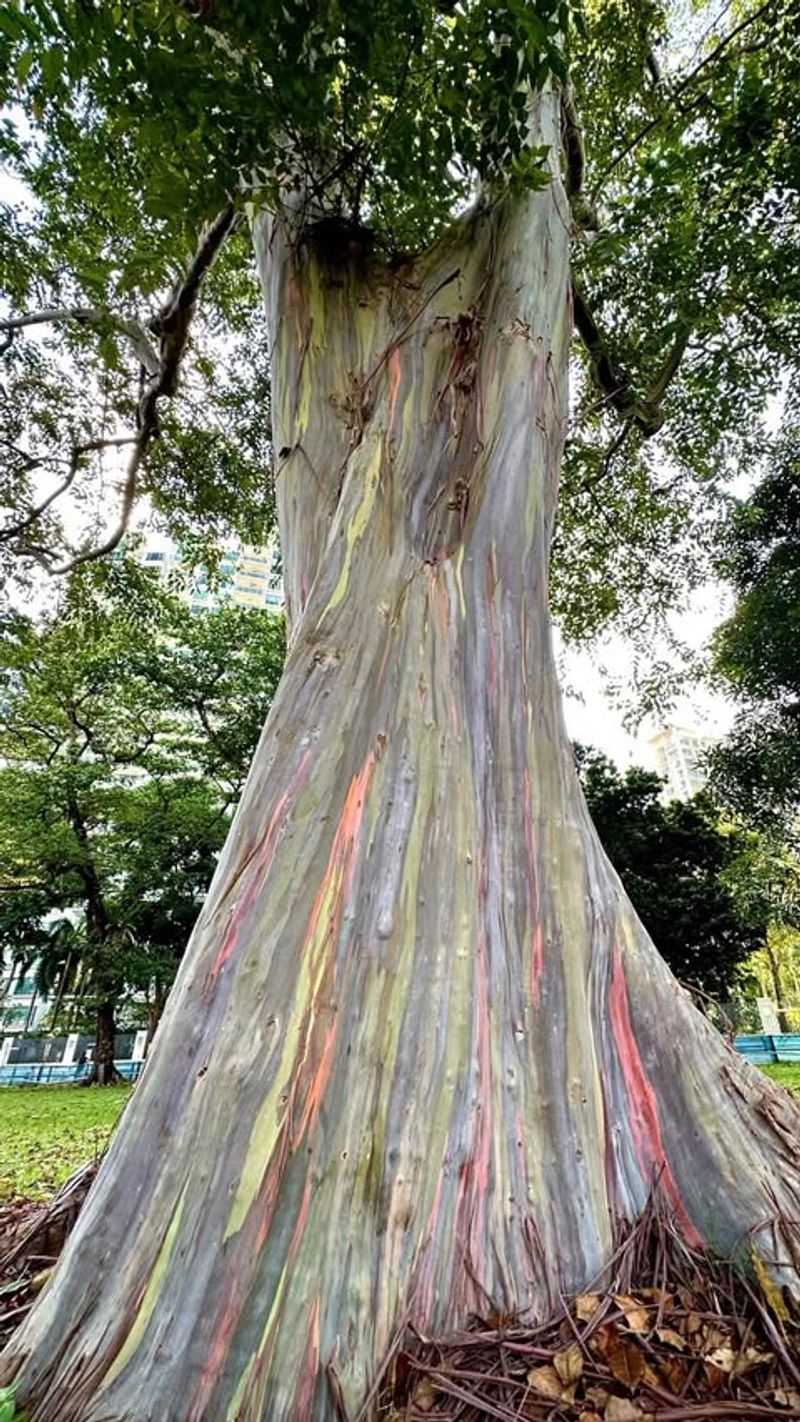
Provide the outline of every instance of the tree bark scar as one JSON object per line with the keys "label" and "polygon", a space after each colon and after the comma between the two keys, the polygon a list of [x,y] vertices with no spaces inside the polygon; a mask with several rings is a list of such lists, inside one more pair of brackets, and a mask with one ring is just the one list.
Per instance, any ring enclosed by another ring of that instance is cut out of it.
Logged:
{"label": "tree bark scar", "polygon": [[631,1130],[641,1170],[646,1182],[654,1186],[658,1183],[665,1191],[675,1211],[688,1243],[699,1248],[704,1242],[688,1215],[664,1149],[655,1094],[644,1069],[632,1026],[621,950],[618,945],[614,950],[611,981],[608,994],[609,1010],[615,1042],[629,1101]]}

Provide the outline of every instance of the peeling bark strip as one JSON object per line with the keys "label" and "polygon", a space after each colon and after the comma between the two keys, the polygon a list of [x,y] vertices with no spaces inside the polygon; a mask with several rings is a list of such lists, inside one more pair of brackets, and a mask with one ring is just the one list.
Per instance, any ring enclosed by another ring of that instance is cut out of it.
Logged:
{"label": "peeling bark strip", "polygon": [[[659,1176],[687,1235],[730,1250],[751,1228],[764,1257],[791,1259],[791,1240],[774,1240],[762,1221],[798,1207],[798,1168],[783,1144],[800,1113],[728,1049],[682,993],[646,937],[598,843],[579,791],[555,679],[546,602],[548,556],[565,419],[570,320],[567,203],[556,175],[548,190],[465,219],[446,240],[400,270],[326,261],[317,243],[291,244],[281,226],[260,218],[255,232],[271,334],[276,449],[284,451],[278,483],[292,639],[287,666],[233,828],[143,1076],[53,1282],[3,1361],[31,1422],[333,1422],[333,1388],[354,1417],[402,1318],[428,1334],[461,1326],[473,1310],[549,1312],[560,1292],[583,1287],[609,1260],[618,1218],[637,1219]],[[558,107],[542,101],[540,141],[556,140]]]}

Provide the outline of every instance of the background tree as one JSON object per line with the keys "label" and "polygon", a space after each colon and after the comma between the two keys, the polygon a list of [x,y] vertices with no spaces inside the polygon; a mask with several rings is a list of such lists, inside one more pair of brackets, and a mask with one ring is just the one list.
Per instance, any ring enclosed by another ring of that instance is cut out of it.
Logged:
{"label": "background tree", "polygon": [[[564,433],[570,434],[554,588],[563,623],[590,631],[608,614],[662,609],[695,572],[714,490],[758,438],[760,414],[778,371],[798,360],[797,9],[785,0],[713,12],[687,40],[677,7],[594,4],[571,18],[559,4],[298,5],[158,0],[96,8],[66,1],[56,10],[26,6],[4,27],[9,85],[36,139],[6,130],[7,155],[43,206],[39,233],[82,233],[69,258],[75,300],[90,300],[89,248],[107,260],[94,303],[159,335],[158,369],[143,351],[138,421],[120,525],[154,449],[156,425],[187,352],[198,290],[224,271],[224,250],[246,205],[266,309],[277,498],[290,636],[287,668],[147,1069],[53,1281],[3,1359],[31,1419],[326,1419],[359,1407],[402,1318],[426,1333],[458,1327],[491,1298],[505,1311],[547,1312],[609,1262],[619,1217],[638,1218],[657,1179],[682,1234],[730,1251],[744,1240],[795,1294],[794,1235],[780,1220],[798,1213],[800,1178],[784,1147],[800,1114],[735,1060],[659,959],[608,864],[586,813],[562,719],[550,642],[547,578]],[[566,431],[573,314],[584,354]],[[28,290],[15,299],[9,335],[35,308]],[[134,264],[145,256],[157,313]]]}
{"label": "background tree", "polygon": [[796,990],[796,976],[793,970],[794,949],[800,927],[800,864],[791,846],[781,841],[774,832],[771,836],[751,830],[745,834],[742,851],[725,871],[725,882],[740,912],[760,918],[770,924],[761,948],[748,968],[763,985],[766,977],[770,980],[765,992],[775,1000],[782,1031],[791,1031],[789,1009],[791,997]]}
{"label": "background tree", "polygon": [[[116,1012],[126,990],[149,994],[154,1026],[222,845],[258,733],[280,673],[283,649],[281,620],[266,613],[228,607],[196,618],[183,606],[155,595],[149,623],[134,620],[112,604],[87,607],[80,588],[72,587],[72,600],[38,625],[19,615],[7,620],[1,652],[0,768],[0,948],[18,960],[40,959],[41,980],[54,981],[67,964],[81,977],[83,1010],[93,1012],[96,1021],[95,1074],[101,1084],[112,1080]],[[51,926],[55,913],[81,916],[68,940]]]}
{"label": "background tree", "polygon": [[797,928],[776,922],[769,925],[763,947],[752,954],[744,964],[740,973],[740,990],[738,996],[744,1011],[750,1011],[750,1021],[741,1029],[760,1032],[762,1028],[756,1001],[759,997],[771,999],[775,1003],[783,1030],[795,1033],[800,1027],[800,934]]}
{"label": "background tree", "polygon": [[[660,797],[664,785],[658,775],[636,766],[620,772],[605,755],[580,746],[577,750],[580,778],[595,828],[640,917],[673,973],[679,980],[723,1001],[734,984],[737,969],[750,954],[764,946],[770,914],[761,898],[747,898],[743,886],[746,876],[741,856],[750,848],[744,832],[720,829],[718,812],[706,795],[664,805]],[[741,893],[735,894],[726,877],[737,872]]]}
{"label": "background tree", "polygon": [[714,752],[712,767],[715,792],[750,823],[773,833],[779,825],[784,833],[796,838],[800,779],[800,489],[800,425],[797,421],[795,389],[788,397],[789,420],[779,436],[771,442],[767,458],[767,470],[751,494],[737,504],[725,526],[721,571],[732,583],[736,597],[735,611],[715,636],[714,669],[728,691],[736,696],[741,706],[731,734]]}

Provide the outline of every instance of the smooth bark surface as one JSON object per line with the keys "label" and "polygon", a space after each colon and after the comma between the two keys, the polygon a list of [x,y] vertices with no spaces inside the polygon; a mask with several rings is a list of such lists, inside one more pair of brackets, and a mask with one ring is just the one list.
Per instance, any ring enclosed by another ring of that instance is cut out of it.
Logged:
{"label": "smooth bark surface", "polygon": [[[734,1055],[680,990],[643,932],[590,824],[576,778],[554,673],[547,609],[547,567],[567,409],[569,215],[557,175],[545,192],[470,217],[425,256],[389,270],[325,247],[325,232],[294,249],[281,225],[261,219],[256,234],[271,333],[278,488],[292,637],[287,666],[228,842],[145,1071],[53,1282],[5,1357],[3,1377],[17,1376],[29,1422],[328,1422],[334,1415],[328,1369],[354,1416],[396,1327],[408,1315],[428,1334],[490,1307],[549,1312],[562,1289],[581,1287],[608,1261],[618,1217],[637,1218],[657,1178],[686,1234],[727,1250],[755,1244],[793,1285],[791,1230],[775,1246],[770,1218],[797,1210],[797,1111],[788,1098]],[[539,141],[558,144],[556,104],[544,100]]]}

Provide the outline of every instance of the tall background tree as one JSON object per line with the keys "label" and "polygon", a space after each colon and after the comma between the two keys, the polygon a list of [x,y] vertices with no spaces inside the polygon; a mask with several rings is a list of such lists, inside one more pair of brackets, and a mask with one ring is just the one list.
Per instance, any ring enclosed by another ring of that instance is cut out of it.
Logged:
{"label": "tall background tree", "polygon": [[[197,617],[178,603],[153,592],[146,619],[89,595],[73,583],[70,597],[38,625],[21,616],[7,617],[0,654],[0,948],[5,958],[39,962],[43,984],[66,970],[81,987],[83,1010],[95,1019],[94,1073],[102,1085],[113,1079],[116,1015],[126,993],[139,992],[148,998],[154,1026],[214,869],[283,662],[282,620],[267,613],[228,607]],[[53,931],[54,919],[72,914],[72,932]]]}
{"label": "tall background tree", "polygon": [[751,493],[736,504],[725,524],[719,567],[734,589],[734,612],[717,632],[714,647],[714,669],[724,688],[738,700],[739,710],[732,732],[714,754],[712,765],[714,792],[749,823],[796,839],[800,780],[800,493],[800,430],[795,387],[788,394],[786,422],[779,435],[773,438],[760,465],[761,476]]}
{"label": "tall background tree", "polygon": [[[69,252],[66,327],[114,326],[141,370],[116,529],[91,536],[70,557],[101,555],[155,470],[158,430],[200,327],[191,320],[201,289],[212,299],[244,209],[252,230],[269,340],[274,469],[290,630],[288,662],[228,841],[160,1028],[155,1052],[53,1282],[3,1360],[32,1419],[322,1419],[359,1407],[400,1319],[427,1333],[457,1325],[486,1302],[543,1313],[608,1263],[619,1217],[638,1218],[657,1178],[680,1232],[729,1250],[744,1239],[787,1288],[798,1291],[793,1234],[780,1220],[798,1209],[800,1179],[784,1148],[798,1111],[739,1065],[666,970],[609,867],[587,815],[563,725],[550,643],[547,584],[562,447],[569,436],[553,578],[555,603],[565,628],[588,633],[614,614],[642,627],[702,570],[715,490],[759,439],[759,415],[779,369],[797,361],[798,15],[788,0],[713,12],[688,37],[670,7],[599,4],[570,16],[557,4],[298,5],[150,0],[136,4],[15,8],[3,27],[9,91],[32,127],[7,126],[5,152],[40,203],[34,239],[54,262]],[[10,350],[56,297],[19,246]],[[570,418],[567,385],[574,318],[582,351]],[[156,357],[131,345],[129,321],[158,340]]]}
{"label": "tall background tree", "polygon": [[[673,973],[682,982],[713,998],[726,999],[734,986],[738,969],[753,952],[765,949],[771,904],[766,903],[751,871],[752,837],[732,826],[721,829],[718,810],[704,794],[690,801],[661,802],[663,783],[655,773],[633,766],[621,773],[606,756],[579,746],[577,752],[580,777],[594,826],[643,923]],[[738,890],[728,881],[734,877]]]}

